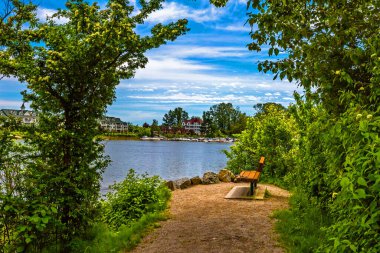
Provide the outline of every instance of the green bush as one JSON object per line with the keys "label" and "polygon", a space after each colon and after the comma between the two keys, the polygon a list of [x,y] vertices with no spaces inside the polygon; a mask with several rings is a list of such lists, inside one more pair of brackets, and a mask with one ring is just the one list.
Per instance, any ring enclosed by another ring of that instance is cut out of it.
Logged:
{"label": "green bush", "polygon": [[380,128],[380,119],[379,112],[364,110],[359,107],[353,107],[348,110],[337,120],[332,128],[331,136],[338,141],[340,145],[335,145],[330,148],[331,152],[336,158],[335,163],[331,162],[332,167],[329,172],[329,177],[331,180],[330,196],[334,196],[328,207],[334,222],[326,231],[329,238],[329,244],[321,246],[324,249],[331,249],[335,252],[351,251],[356,252],[380,252],[380,177],[379,173],[380,163],[380,140],[379,136]]}
{"label": "green bush", "polygon": [[168,218],[165,212],[171,193],[162,180],[158,176],[149,177],[145,174],[141,175],[136,174],[134,170],[130,170],[124,181],[115,184],[111,187],[110,192],[106,195],[106,199],[101,201],[100,212],[101,214],[100,221],[96,223],[88,230],[84,236],[76,238],[70,242],[70,247],[71,252],[89,252],[93,253],[112,252],[118,252],[122,250],[129,250],[136,246],[147,231],[156,227],[156,222]]}
{"label": "green bush", "polygon": [[269,103],[264,105],[265,110],[263,113],[259,113],[255,116],[248,119],[247,128],[239,137],[239,142],[232,146],[230,152],[225,152],[228,158],[227,167],[236,174],[243,170],[253,170],[257,168],[257,164],[261,155],[265,156],[265,166],[263,171],[262,180],[269,181],[275,181],[279,183],[283,183],[283,177],[293,170],[295,161],[294,159],[297,152],[298,134],[297,126],[295,121],[288,111],[276,104]]}
{"label": "green bush", "polygon": [[329,224],[330,220],[329,216],[321,210],[315,202],[315,205],[310,205],[310,200],[307,194],[297,190],[290,199],[290,209],[277,211],[272,216],[279,220],[276,224],[276,229],[280,234],[280,238],[286,247],[291,252],[298,253],[316,252],[320,245],[326,243],[327,238],[325,233],[321,228]]}
{"label": "green bush", "polygon": [[70,244],[71,252],[88,252],[95,253],[114,252],[118,252],[126,250],[130,250],[137,245],[145,234],[156,226],[157,221],[165,220],[168,217],[163,212],[159,213],[151,213],[143,215],[138,221],[129,223],[129,226],[123,225],[116,231],[110,229],[108,225],[103,223],[96,223],[87,233],[86,238],[75,238]]}
{"label": "green bush", "polygon": [[166,209],[171,193],[162,180],[158,176],[148,177],[146,174],[142,175],[137,175],[134,170],[130,170],[125,180],[119,183],[114,184],[111,188],[111,191],[106,196],[108,200],[102,201],[102,220],[112,228],[116,230],[122,225],[127,225],[140,219],[144,215],[150,213],[159,212]]}

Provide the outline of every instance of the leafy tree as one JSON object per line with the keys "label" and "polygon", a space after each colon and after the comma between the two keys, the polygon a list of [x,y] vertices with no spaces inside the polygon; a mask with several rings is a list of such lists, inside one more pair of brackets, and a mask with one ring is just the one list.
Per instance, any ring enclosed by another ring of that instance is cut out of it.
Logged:
{"label": "leafy tree", "polygon": [[122,225],[128,225],[136,221],[145,214],[153,212],[157,212],[165,210],[168,201],[171,195],[170,191],[165,184],[163,180],[156,176],[150,177],[146,174],[140,175],[136,174],[134,170],[131,169],[124,180],[111,186],[114,191],[107,193],[107,200],[102,202],[102,208],[104,211],[101,218],[114,229],[118,228]]}
{"label": "leafy tree", "polygon": [[[259,65],[259,70],[272,72],[275,78],[294,80],[306,90],[306,105],[300,100],[295,111],[299,118],[301,134],[300,153],[297,164],[300,170],[304,190],[309,194],[310,204],[322,203],[321,207],[332,220],[332,224],[325,229],[328,240],[321,244],[321,250],[328,252],[376,252],[380,250],[379,229],[380,216],[378,198],[380,191],[377,174],[379,151],[378,133],[380,98],[380,38],[379,34],[380,24],[380,1],[342,1],[250,0],[247,5],[250,9],[248,22],[251,26],[257,25],[258,29],[253,30],[250,35],[253,41],[248,45],[249,50],[258,51],[269,45],[268,55],[274,56],[273,60],[262,61]],[[226,1],[215,0],[215,5],[223,5]],[[285,58],[276,58],[281,53],[285,53]]]}
{"label": "leafy tree", "polygon": [[178,107],[173,110],[169,110],[169,112],[164,115],[163,120],[163,124],[164,126],[181,128],[183,125],[183,123],[184,121],[189,119],[189,116],[187,112],[180,107]]}
{"label": "leafy tree", "polygon": [[[185,19],[167,25],[157,24],[151,29],[151,35],[142,37],[136,33],[136,26],[143,24],[148,15],[161,7],[162,0],[140,1],[141,10],[133,15],[134,8],[128,1],[116,0],[109,0],[104,10],[95,3],[91,5],[84,1],[67,1],[65,9],[59,10],[45,22],[36,22],[35,17],[35,6],[16,1],[9,1],[13,6],[1,20],[1,52],[0,70],[2,75],[12,75],[27,83],[28,91],[24,93],[24,99],[31,102],[31,107],[39,113],[39,123],[34,132],[27,136],[26,142],[38,150],[38,159],[30,169],[35,177],[36,186],[49,204],[58,210],[57,215],[50,221],[54,226],[54,235],[46,231],[45,238],[58,239],[64,246],[62,251],[67,250],[68,241],[83,231],[91,222],[98,197],[101,174],[109,161],[103,154],[103,147],[95,138],[98,133],[98,121],[115,97],[115,88],[121,78],[125,79],[132,78],[136,69],[144,67],[148,60],[144,55],[147,50],[160,46],[169,40],[173,40],[187,31]],[[58,24],[55,19],[68,19],[66,23]]]}
{"label": "leafy tree", "polygon": [[269,113],[270,112],[270,108],[276,107],[280,110],[286,110],[286,108],[282,105],[277,103],[271,102],[267,102],[269,103],[259,103],[253,106],[253,107],[256,112],[256,116],[261,115],[259,114],[264,114],[264,115]]}
{"label": "leafy tree", "polygon": [[209,136],[213,136],[217,131],[217,128],[213,121],[213,119],[210,111],[204,111],[202,116],[202,120],[201,131],[202,133]]}
{"label": "leafy tree", "polygon": [[245,113],[240,112],[239,108],[234,108],[231,103],[221,103],[217,105],[214,105],[207,111],[203,113],[203,131],[209,135],[218,136],[217,132],[219,131],[223,134],[228,135],[239,133],[245,129],[246,123],[246,117]]}
{"label": "leafy tree", "polygon": [[158,121],[155,119],[153,119],[153,121],[150,128],[151,128],[151,136],[158,135],[159,135],[160,131],[160,126],[159,128]]}
{"label": "leafy tree", "polygon": [[26,67],[28,67],[27,62],[22,61],[21,59],[27,59],[33,52],[33,48],[30,42],[33,41],[38,41],[32,29],[22,29],[24,25],[28,23],[31,28],[35,27],[37,21],[33,13],[36,9],[36,6],[31,3],[25,3],[20,0],[1,0],[0,5],[0,31],[1,35],[0,38],[0,80],[6,76],[8,77],[16,74],[17,70]]}
{"label": "leafy tree", "polygon": [[280,181],[285,176],[293,171],[294,163],[294,157],[297,153],[298,135],[297,126],[293,117],[286,111],[274,104],[270,104],[266,106],[266,114],[259,114],[249,118],[246,130],[240,135],[239,142],[235,145],[231,147],[231,151],[226,153],[229,158],[228,167],[237,174],[242,170],[254,170],[257,166],[257,162],[262,154],[266,157],[266,163],[264,173],[267,179]]}

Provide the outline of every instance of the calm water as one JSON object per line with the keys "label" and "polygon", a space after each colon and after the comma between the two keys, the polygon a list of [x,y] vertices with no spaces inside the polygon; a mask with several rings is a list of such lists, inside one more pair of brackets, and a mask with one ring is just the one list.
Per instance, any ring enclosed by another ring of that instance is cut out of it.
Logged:
{"label": "calm water", "polygon": [[223,149],[228,149],[231,144],[219,143],[186,142],[164,141],[130,141],[123,140],[115,141],[105,141],[105,152],[111,157],[112,162],[103,175],[103,180],[102,187],[103,189],[116,182],[122,181],[125,177],[129,169],[132,168],[139,173],[143,173],[147,172],[150,175],[158,175],[164,179],[178,179],[184,177],[202,176],[204,172],[209,171],[217,172],[221,169],[225,167],[227,159],[222,152]]}

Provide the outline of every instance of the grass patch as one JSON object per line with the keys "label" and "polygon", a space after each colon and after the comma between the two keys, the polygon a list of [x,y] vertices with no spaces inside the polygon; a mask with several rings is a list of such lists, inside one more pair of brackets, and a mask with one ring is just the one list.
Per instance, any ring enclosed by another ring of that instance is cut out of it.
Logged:
{"label": "grass patch", "polygon": [[271,197],[271,193],[266,189],[268,188],[265,188],[264,197],[266,199]]}
{"label": "grass patch", "polygon": [[316,252],[319,246],[323,244],[327,239],[324,232],[321,229],[329,224],[329,219],[318,206],[312,205],[306,195],[297,191],[290,199],[290,210],[281,210],[274,212],[273,217],[278,219],[275,228],[279,232],[281,241],[285,247],[290,252],[299,253]]}
{"label": "grass patch", "polygon": [[152,213],[144,215],[137,221],[128,226],[122,225],[116,232],[103,223],[96,223],[88,233],[85,238],[80,239],[76,239],[71,242],[71,252],[95,253],[114,252],[124,252],[129,251],[134,248],[149,231],[160,226],[157,222],[160,221],[165,220],[169,217],[166,213],[160,212],[162,213]]}

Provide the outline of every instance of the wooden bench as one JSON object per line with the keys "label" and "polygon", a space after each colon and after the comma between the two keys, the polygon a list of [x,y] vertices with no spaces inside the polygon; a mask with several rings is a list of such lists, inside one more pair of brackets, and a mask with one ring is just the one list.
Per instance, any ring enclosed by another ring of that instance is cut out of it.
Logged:
{"label": "wooden bench", "polygon": [[241,180],[246,182],[250,182],[250,195],[253,195],[254,189],[256,186],[257,188],[257,183],[260,177],[260,175],[264,166],[265,157],[263,156],[260,157],[259,165],[258,169],[254,171],[241,171],[238,177],[237,178]]}

